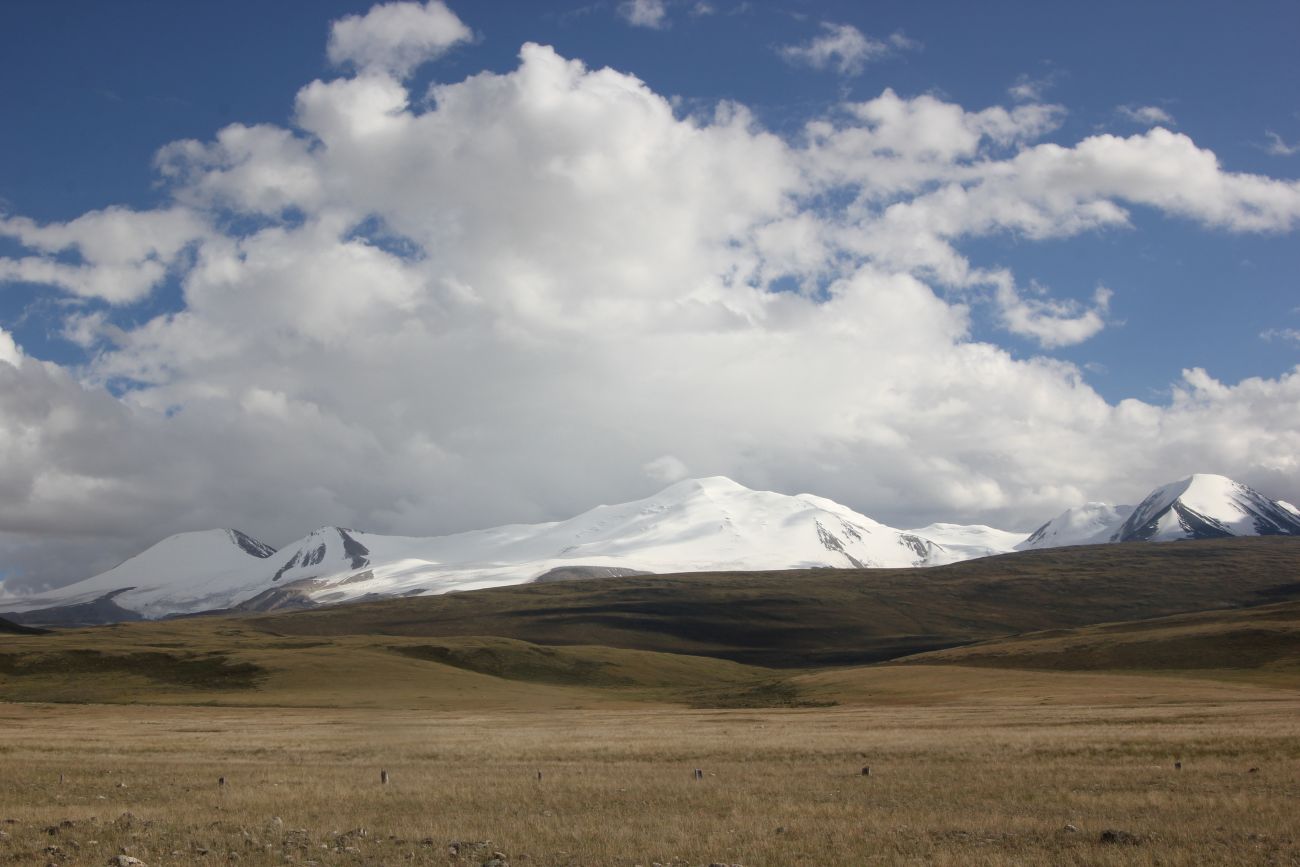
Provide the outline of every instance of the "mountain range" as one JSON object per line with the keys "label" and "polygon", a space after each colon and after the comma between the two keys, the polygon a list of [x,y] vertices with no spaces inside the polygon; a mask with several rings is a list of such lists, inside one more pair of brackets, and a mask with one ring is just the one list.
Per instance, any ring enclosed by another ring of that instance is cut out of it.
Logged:
{"label": "mountain range", "polygon": [[206,530],[173,535],[108,571],[50,592],[8,595],[0,583],[0,612],[15,623],[74,624],[161,617],[229,609],[255,611],[302,607],[386,597],[436,594],[538,581],[636,574],[816,568],[925,567],[1019,550],[1070,545],[1262,535],[1300,535],[1300,511],[1222,476],[1200,474],[1157,488],[1136,507],[1091,503],[1065,511],[1028,535],[977,525],[936,524],[908,531],[888,527],[831,500],[809,494],[793,496],[749,489],[723,476],[681,481],[648,498],[618,505],[602,505],[562,522],[512,525],[437,537],[387,536],[325,526],[278,551],[237,530]]}

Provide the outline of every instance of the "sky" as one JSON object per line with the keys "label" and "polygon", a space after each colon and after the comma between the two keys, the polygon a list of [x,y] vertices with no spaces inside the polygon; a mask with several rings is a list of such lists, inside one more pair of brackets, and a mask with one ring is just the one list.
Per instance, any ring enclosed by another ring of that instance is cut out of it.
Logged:
{"label": "sky", "polygon": [[415,536],[568,517],[594,505],[644,497],[685,476],[727,475],[750,487],[826,496],[899,528],[941,520],[1026,530],[1083,501],[1135,502],[1154,486],[1196,472],[1221,472],[1275,497],[1300,501],[1300,58],[1300,9],[1293,2],[1032,4],[932,2],[465,2],[103,3],[9,0],[0,14],[0,562],[6,589],[55,585],[90,576],[172,533],[226,525],[281,546],[324,524]]}

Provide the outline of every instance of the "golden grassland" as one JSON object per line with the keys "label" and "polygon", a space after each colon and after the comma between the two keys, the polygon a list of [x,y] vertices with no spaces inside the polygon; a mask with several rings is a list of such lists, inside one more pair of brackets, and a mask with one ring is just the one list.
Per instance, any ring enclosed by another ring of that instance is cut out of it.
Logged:
{"label": "golden grassland", "polygon": [[[642,578],[543,585],[253,617],[209,617],[3,637],[0,641],[0,865],[104,865],[121,854],[159,865],[444,865],[450,867],[941,864],[946,865],[1300,865],[1300,665],[1299,540],[1066,549],[908,575],[829,572]],[[862,661],[934,648],[949,648],[872,666]]]}
{"label": "golden grassland", "polygon": [[[946,666],[880,666],[799,674],[800,686],[841,705],[806,709],[703,709],[590,701],[580,711],[559,705],[599,690],[498,681],[501,708],[514,693],[516,709],[481,710],[0,704],[0,864],[103,864],[123,850],[149,864],[402,864],[483,865],[498,851],[513,865],[641,865],[1062,864],[1298,864],[1300,856],[1300,691],[1183,677],[968,669]],[[550,689],[567,697],[538,705],[531,690]],[[1107,830],[1124,832],[1115,842],[1102,842]]]}

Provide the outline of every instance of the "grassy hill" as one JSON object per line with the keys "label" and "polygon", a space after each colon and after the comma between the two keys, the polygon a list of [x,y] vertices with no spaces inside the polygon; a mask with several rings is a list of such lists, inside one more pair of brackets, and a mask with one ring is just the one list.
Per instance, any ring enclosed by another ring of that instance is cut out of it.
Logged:
{"label": "grassy hill", "polygon": [[0,617],[0,634],[35,635],[44,634],[48,631],[41,628],[28,626]]}
{"label": "grassy hill", "polygon": [[1066,671],[1200,672],[1208,674],[1231,674],[1232,678],[1295,683],[1300,676],[1300,602],[1294,601],[1250,608],[1200,612],[1133,622],[1103,624],[1068,630],[1042,631],[911,657],[909,663]]}
{"label": "grassy hill", "polygon": [[[1300,683],[1296,618],[1300,608],[1300,539],[1240,539],[1208,542],[1119,545],[1031,552],[926,570],[827,570],[627,577],[551,583],[269,615],[205,617],[8,636],[0,649],[0,700],[467,709],[517,708],[548,709],[668,703],[707,707],[795,707],[845,702],[920,701],[923,694],[1017,697],[1026,689],[1050,691],[1039,674],[1005,672],[1009,668],[1060,671],[1200,671],[1254,666],[1285,687]],[[1072,694],[1154,694],[1150,685],[1130,689],[1072,674]],[[866,665],[945,648],[897,666]],[[971,674],[972,667],[1005,669],[992,678]]]}
{"label": "grassy hill", "polygon": [[249,627],[284,636],[382,635],[436,637],[491,635],[550,645],[580,644],[717,657],[753,665],[791,667],[863,664],[1030,631],[1261,604],[1300,596],[1300,538],[1250,538],[1161,544],[1142,543],[1051,549],[982,559],[931,569],[813,570],[644,576],[552,583],[343,606],[251,619]]}

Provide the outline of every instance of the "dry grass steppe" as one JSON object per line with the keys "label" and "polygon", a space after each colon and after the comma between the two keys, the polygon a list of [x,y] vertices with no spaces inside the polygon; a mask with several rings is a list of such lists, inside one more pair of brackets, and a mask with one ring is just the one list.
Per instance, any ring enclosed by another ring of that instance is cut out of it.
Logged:
{"label": "dry grass steppe", "polygon": [[[259,617],[210,617],[6,636],[0,646],[0,865],[104,865],[124,854],[150,865],[443,865],[453,867],[939,864],[944,865],[1300,865],[1300,603],[1291,602],[1300,546],[1262,543],[1066,551],[942,573],[928,586],[885,573],[876,587],[860,574],[717,576],[599,580]],[[936,642],[948,649],[880,664],[827,666],[826,659]],[[1125,594],[1139,573],[1150,583]]]}

